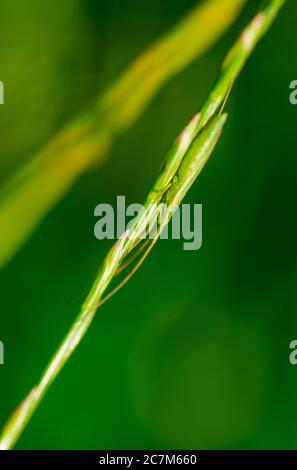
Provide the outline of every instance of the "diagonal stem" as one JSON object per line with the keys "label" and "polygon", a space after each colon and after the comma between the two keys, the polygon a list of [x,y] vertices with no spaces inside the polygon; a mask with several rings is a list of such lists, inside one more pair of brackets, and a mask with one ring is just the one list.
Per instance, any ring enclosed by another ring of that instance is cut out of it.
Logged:
{"label": "diagonal stem", "polygon": [[151,203],[159,203],[165,200],[168,205],[175,207],[180,204],[188,190],[196,179],[212,152],[219,138],[226,119],[226,115],[215,115],[225,99],[230,86],[238,75],[244,64],[259,40],[268,29],[283,4],[285,0],[269,0],[261,11],[250,23],[231,50],[224,63],[221,74],[203,108],[199,120],[197,116],[189,125],[173,147],[162,170],[145,203],[144,208],[133,225],[114,245],[106,257],[90,292],[82,307],[81,311],[61,345],[47,367],[39,383],[29,394],[13,414],[5,426],[0,439],[0,450],[9,449],[13,447],[50,386],[78,345],[82,340],[94,317],[103,295],[123,262],[131,251],[140,242],[140,236],[148,223],[155,219],[156,213],[151,208]]}

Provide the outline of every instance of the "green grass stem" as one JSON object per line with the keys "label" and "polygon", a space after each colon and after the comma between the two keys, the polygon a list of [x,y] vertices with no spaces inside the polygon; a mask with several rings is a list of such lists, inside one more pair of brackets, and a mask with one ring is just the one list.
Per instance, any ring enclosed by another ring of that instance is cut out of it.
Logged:
{"label": "green grass stem", "polygon": [[[92,288],[83,305],[79,314],[66,337],[51,360],[38,384],[29,394],[16,410],[7,423],[0,438],[0,449],[9,449],[13,447],[52,383],[81,341],[93,320],[104,294],[118,271],[136,245],[141,242],[140,235],[147,225],[156,215],[151,209],[151,202],[158,203],[163,202],[174,207],[181,203],[188,190],[194,182],[207,161],[217,143],[226,119],[226,115],[221,113],[222,106],[225,102],[229,90],[244,64],[259,40],[271,24],[285,0],[269,0],[263,8],[246,28],[231,50],[224,63],[222,71],[202,110],[201,114],[195,117],[182,134],[173,147],[157,180],[148,196],[143,209],[130,229],[125,232],[124,236],[115,243],[107,255],[102,265]],[[167,221],[160,223],[159,232]]]}

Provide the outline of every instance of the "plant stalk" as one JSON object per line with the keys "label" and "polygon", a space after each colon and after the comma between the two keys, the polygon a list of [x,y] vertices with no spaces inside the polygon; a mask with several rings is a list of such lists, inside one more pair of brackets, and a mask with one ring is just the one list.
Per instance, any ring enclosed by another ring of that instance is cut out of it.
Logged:
{"label": "plant stalk", "polygon": [[[157,203],[166,202],[167,205],[175,207],[180,204],[189,189],[194,182],[210,156],[219,138],[227,116],[217,112],[225,103],[227,93],[248,58],[259,40],[267,30],[275,18],[285,0],[269,0],[263,8],[246,28],[229,53],[224,63],[222,71],[199,116],[194,117],[173,147],[156,182],[148,196],[143,209],[130,229],[116,242],[107,255],[90,292],[83,305],[81,311],[61,345],[47,367],[39,383],[29,394],[13,414],[5,426],[0,439],[0,449],[11,449],[17,441],[48,389],[83,338],[93,319],[103,295],[120,267],[132,250],[140,241],[140,236],[148,223],[152,221],[156,215],[151,203]],[[167,221],[161,221],[160,231],[164,225]]]}

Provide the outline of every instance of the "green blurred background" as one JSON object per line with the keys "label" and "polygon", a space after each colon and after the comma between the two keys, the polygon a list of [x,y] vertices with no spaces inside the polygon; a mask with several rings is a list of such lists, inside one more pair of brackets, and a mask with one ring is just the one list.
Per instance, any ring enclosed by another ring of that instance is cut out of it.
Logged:
{"label": "green blurred background", "polygon": [[[228,105],[229,120],[218,148],[185,201],[203,203],[203,248],[197,252],[182,251],[182,241],[160,241],[139,272],[124,289],[101,309],[85,339],[52,387],[17,445],[18,449],[245,448],[297,448],[296,419],[297,369],[289,364],[289,343],[297,337],[297,289],[296,204],[297,200],[296,121],[297,108],[289,103],[289,83],[297,77],[296,31],[297,3],[289,0],[272,29],[257,48],[237,82]],[[203,102],[216,76],[223,57],[237,35],[261,3],[250,0],[236,24],[211,50],[172,80],[161,90],[135,125],[116,141],[109,158],[102,168],[94,168],[82,177],[67,196],[46,218],[30,240],[0,274],[1,307],[0,338],[5,344],[5,365],[0,367],[0,424],[38,380],[47,362],[74,319],[110,242],[97,242],[94,237],[94,207],[101,202],[114,203],[117,195],[126,195],[128,202],[142,202],[173,139]],[[1,78],[5,85],[5,105],[0,107],[1,150],[0,169],[1,183],[44,144],[71,118],[89,106],[134,58],[177,22],[198,1],[166,0],[44,0],[12,1],[0,0],[0,50]]]}

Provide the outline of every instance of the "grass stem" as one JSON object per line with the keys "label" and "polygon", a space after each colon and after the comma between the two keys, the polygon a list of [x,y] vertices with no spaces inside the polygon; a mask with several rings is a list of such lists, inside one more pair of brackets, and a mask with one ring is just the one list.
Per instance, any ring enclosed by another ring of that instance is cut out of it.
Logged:
{"label": "grass stem", "polygon": [[[164,203],[173,208],[181,203],[188,190],[194,182],[207,161],[219,139],[226,120],[226,115],[220,115],[218,111],[224,102],[229,89],[259,40],[268,29],[285,0],[269,0],[248,26],[232,48],[225,61],[221,73],[202,110],[201,114],[196,116],[181,135],[174,145],[158,178],[147,198],[143,209],[130,229],[113,246],[105,258],[94,284],[69,332],[46,369],[39,383],[29,394],[16,410],[7,423],[0,438],[0,449],[9,449],[13,447],[46,393],[48,389],[83,338],[93,320],[101,300],[114,277],[131,252],[140,242],[140,236],[149,223],[155,218],[156,214],[150,203]],[[167,221],[160,224],[159,233]]]}

